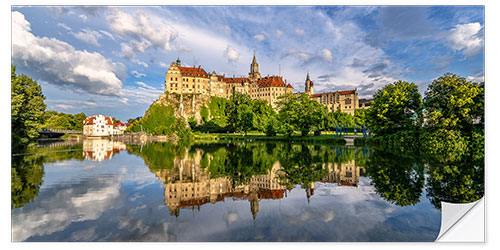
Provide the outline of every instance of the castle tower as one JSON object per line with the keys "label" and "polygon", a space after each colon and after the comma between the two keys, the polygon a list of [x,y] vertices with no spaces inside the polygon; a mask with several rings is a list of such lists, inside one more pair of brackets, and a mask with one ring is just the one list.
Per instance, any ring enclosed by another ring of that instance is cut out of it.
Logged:
{"label": "castle tower", "polygon": [[255,56],[255,52],[254,50],[254,55],[253,60],[250,66],[250,70],[249,77],[251,80],[257,80],[261,78],[261,76],[259,72],[259,67]]}
{"label": "castle tower", "polygon": [[309,73],[307,73],[307,77],[305,83],[305,93],[309,94],[310,95],[314,94],[313,93],[313,82],[310,80]]}

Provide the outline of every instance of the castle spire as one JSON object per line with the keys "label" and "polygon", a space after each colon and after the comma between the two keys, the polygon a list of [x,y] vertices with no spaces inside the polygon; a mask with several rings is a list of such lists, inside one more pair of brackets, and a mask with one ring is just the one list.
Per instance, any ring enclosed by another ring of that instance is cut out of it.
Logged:
{"label": "castle spire", "polygon": [[310,72],[307,72],[307,76],[306,80],[310,80],[309,73]]}

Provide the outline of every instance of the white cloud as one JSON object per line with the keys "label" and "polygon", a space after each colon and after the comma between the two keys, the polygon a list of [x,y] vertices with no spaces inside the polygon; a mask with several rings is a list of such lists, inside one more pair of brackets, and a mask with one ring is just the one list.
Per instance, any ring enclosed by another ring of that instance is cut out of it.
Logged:
{"label": "white cloud", "polygon": [[160,66],[165,68],[169,68],[169,65],[165,64],[167,63],[161,62],[160,61]]}
{"label": "white cloud", "polygon": [[331,62],[333,61],[333,56],[330,50],[328,49],[323,49],[322,52],[322,56],[324,60]]}
{"label": "white cloud", "polygon": [[86,28],[81,31],[77,33],[71,33],[74,37],[83,41],[87,43],[93,44],[99,47],[100,47],[100,45],[98,41],[98,39],[102,38],[102,36],[99,32],[91,30]]}
{"label": "white cloud", "polygon": [[137,59],[135,59],[131,61],[133,62],[143,66],[144,67],[148,67],[150,66],[146,63]]}
{"label": "white cloud", "polygon": [[76,108],[74,106],[65,104],[58,104],[53,106],[56,107],[54,108],[62,109],[64,110]]}
{"label": "white cloud", "polygon": [[153,88],[145,88],[141,86],[142,87],[124,87],[120,92],[120,96],[125,96],[130,99],[128,100],[133,100],[133,102],[143,104],[150,104],[157,99],[158,99],[159,95],[164,93],[164,91],[162,90],[157,90]]}
{"label": "white cloud", "polygon": [[139,10],[134,13],[136,14],[130,14],[115,8],[113,8],[109,15],[106,18],[111,29],[115,32],[121,35],[127,36],[137,43],[144,43],[144,50],[150,46],[154,46],[156,48],[161,48],[165,50],[173,50],[171,43],[176,38],[176,33],[174,29],[162,19],[155,16],[146,14],[144,11]]}
{"label": "white cloud", "polygon": [[482,28],[480,23],[474,22],[476,23],[461,24],[457,25],[449,31],[447,39],[453,49],[457,51],[461,51],[465,56],[469,57],[473,57],[481,52],[483,47],[483,43]]}
{"label": "white cloud", "polygon": [[86,15],[82,14],[81,13],[78,17],[81,18],[85,23],[88,19],[88,17]]}
{"label": "white cloud", "polygon": [[253,37],[259,41],[263,41],[265,38],[266,37],[262,34],[257,34],[259,35],[256,35]]}
{"label": "white cloud", "polygon": [[115,40],[114,36],[110,33],[106,31],[102,30],[99,30],[99,32],[101,32],[103,34],[107,36],[114,41],[115,41]]}
{"label": "white cloud", "polygon": [[156,90],[155,88],[143,82],[139,81],[137,81],[136,84],[138,84],[138,85],[148,89],[155,90]]}
{"label": "white cloud", "polygon": [[299,28],[295,29],[295,33],[298,35],[304,35],[305,31],[302,29],[297,29]]}
{"label": "white cloud", "polygon": [[58,23],[57,26],[65,29],[68,31],[69,31],[73,30],[65,24],[63,23]]}
{"label": "white cloud", "polygon": [[121,57],[124,58],[129,59],[135,57],[135,53],[132,47],[125,43],[122,43],[120,44],[121,48]]}
{"label": "white cloud", "polygon": [[229,62],[236,62],[238,59],[240,55],[236,50],[229,45],[228,45],[224,53],[224,57],[226,57],[227,58]]}
{"label": "white cloud", "polygon": [[12,14],[12,58],[13,64],[19,67],[29,69],[33,76],[52,84],[72,86],[86,91],[92,94],[105,95],[116,95],[116,93],[122,86],[122,82],[118,76],[124,76],[124,65],[112,62],[96,52],[81,51],[76,49],[69,44],[58,40],[54,38],[40,37],[35,36],[31,32],[30,24],[20,12],[14,11]]}
{"label": "white cloud", "polygon": [[138,72],[139,71],[134,70],[129,73],[133,74],[136,78],[145,77],[146,75],[146,74]]}
{"label": "white cloud", "polygon": [[120,99],[119,102],[124,104],[128,104],[129,99],[125,97],[124,97]]}

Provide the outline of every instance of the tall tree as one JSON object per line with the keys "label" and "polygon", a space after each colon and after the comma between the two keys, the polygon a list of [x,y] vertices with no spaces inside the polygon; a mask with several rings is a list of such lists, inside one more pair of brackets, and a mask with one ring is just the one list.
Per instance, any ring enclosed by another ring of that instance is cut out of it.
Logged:
{"label": "tall tree", "polygon": [[377,135],[381,135],[392,134],[400,131],[413,130],[421,126],[422,118],[422,111],[423,107],[422,98],[418,91],[418,87],[413,83],[409,83],[404,81],[398,81],[387,85],[375,93],[373,103],[366,113],[371,131]]}
{"label": "tall tree", "polygon": [[427,112],[428,126],[437,128],[461,131],[467,133],[471,131],[474,123],[484,123],[484,83],[479,84],[468,81],[464,78],[452,73],[447,73],[434,81],[428,87],[424,101],[425,107]]}
{"label": "tall tree", "polygon": [[46,105],[44,102],[45,96],[43,95],[41,86],[35,81],[23,74],[19,75],[16,75],[15,70],[15,66],[11,66],[11,124],[12,142],[13,148],[24,145],[31,139],[37,138],[42,127]]}

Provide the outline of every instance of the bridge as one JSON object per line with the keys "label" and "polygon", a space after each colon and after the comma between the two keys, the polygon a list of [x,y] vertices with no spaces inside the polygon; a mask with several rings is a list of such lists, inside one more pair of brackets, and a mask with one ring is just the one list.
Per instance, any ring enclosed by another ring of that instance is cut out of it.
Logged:
{"label": "bridge", "polygon": [[346,141],[346,145],[354,145],[354,138],[359,138],[364,136],[361,135],[346,135],[348,136],[343,136],[344,140]]}
{"label": "bridge", "polygon": [[79,130],[72,130],[54,129],[47,129],[45,128],[40,131],[40,137],[45,138],[52,138],[59,137],[65,134],[78,135],[82,135],[83,133],[83,131]]}

